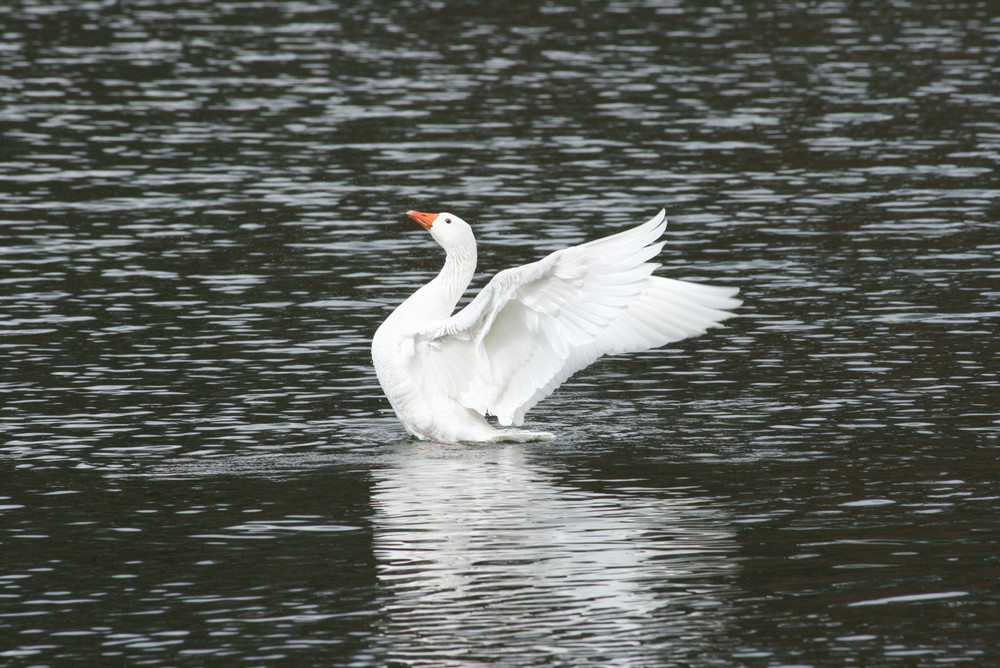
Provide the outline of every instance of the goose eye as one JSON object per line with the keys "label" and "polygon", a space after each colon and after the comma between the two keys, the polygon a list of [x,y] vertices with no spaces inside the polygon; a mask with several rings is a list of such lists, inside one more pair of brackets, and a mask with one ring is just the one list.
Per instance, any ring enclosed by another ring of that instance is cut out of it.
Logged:
{"label": "goose eye", "polygon": [[446,224],[450,224],[452,221],[452,219],[450,218],[446,218],[445,221]]}

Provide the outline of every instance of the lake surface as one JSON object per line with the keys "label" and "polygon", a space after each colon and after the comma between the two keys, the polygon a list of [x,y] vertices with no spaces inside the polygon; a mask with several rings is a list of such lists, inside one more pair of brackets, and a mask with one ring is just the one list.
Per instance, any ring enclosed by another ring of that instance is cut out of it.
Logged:
{"label": "lake surface", "polygon": [[[989,3],[773,2],[249,2],[24,0],[0,17],[0,659],[3,665],[644,666],[927,666],[1000,664],[1000,178],[1000,20]],[[645,220],[663,207],[670,219],[661,275],[741,287],[745,305],[727,328],[656,351],[598,362],[532,411],[527,425],[558,434],[551,444],[445,445],[410,441],[392,415],[369,366],[369,339],[385,315],[440,266],[441,251],[404,210],[452,211],[473,223],[481,243],[479,286],[496,271]]]}

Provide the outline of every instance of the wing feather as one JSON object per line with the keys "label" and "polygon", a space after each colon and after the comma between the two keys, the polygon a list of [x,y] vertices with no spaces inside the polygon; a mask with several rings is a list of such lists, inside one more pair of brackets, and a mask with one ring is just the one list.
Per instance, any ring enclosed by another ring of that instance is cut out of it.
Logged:
{"label": "wing feather", "polygon": [[651,275],[658,265],[648,262],[662,250],[665,212],[661,212],[646,223],[614,235],[555,252],[534,263],[500,272],[471,303],[442,325],[419,336],[417,343],[425,372],[434,374],[452,397],[482,414],[495,414],[502,425],[523,424],[525,412],[547,396],[573,374],[605,355],[645,350],[702,333],[727,318],[740,302],[734,296],[739,290],[686,282]]}

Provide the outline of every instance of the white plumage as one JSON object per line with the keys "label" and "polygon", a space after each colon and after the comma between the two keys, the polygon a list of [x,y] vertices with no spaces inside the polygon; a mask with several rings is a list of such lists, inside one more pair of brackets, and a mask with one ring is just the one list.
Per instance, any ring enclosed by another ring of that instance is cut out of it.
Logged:
{"label": "white plumage", "polygon": [[426,228],[446,251],[446,262],[440,274],[402,303],[376,331],[372,345],[373,362],[380,382],[394,410],[408,432],[420,439],[443,441],[523,441],[552,439],[551,433],[494,428],[484,417],[493,414],[501,426],[523,425],[525,413],[575,373],[605,355],[642,351],[702,333],[730,316],[741,301],[733,297],[739,289],[704,285],[651,275],[657,264],[648,262],[661,251],[664,242],[658,240],[666,227],[664,210],[644,224],[615,235],[557,251],[536,262],[499,272],[469,305],[453,314],[476,269],[476,242],[470,226],[452,213],[430,214],[411,211],[407,214]]}

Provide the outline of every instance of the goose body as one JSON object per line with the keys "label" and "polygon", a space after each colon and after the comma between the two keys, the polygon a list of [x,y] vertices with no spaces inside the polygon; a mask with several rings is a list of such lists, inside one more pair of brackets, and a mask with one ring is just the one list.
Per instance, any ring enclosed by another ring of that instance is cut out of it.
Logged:
{"label": "goose body", "polygon": [[[431,214],[410,211],[407,215],[427,229],[447,253],[441,272],[397,307],[376,331],[372,343],[372,359],[380,383],[404,429],[418,439],[441,441],[527,441],[552,439],[552,433],[520,430],[526,412],[576,372],[605,355],[643,351],[703,333],[728,317],[740,303],[733,288],[710,286],[651,275],[658,265],[649,262],[664,246],[659,239],[666,227],[664,210],[647,222],[621,233],[551,253],[539,261],[499,272],[463,310],[453,312],[476,271],[476,242],[470,225],[451,213]],[[501,428],[493,427],[485,416],[494,415]]]}

